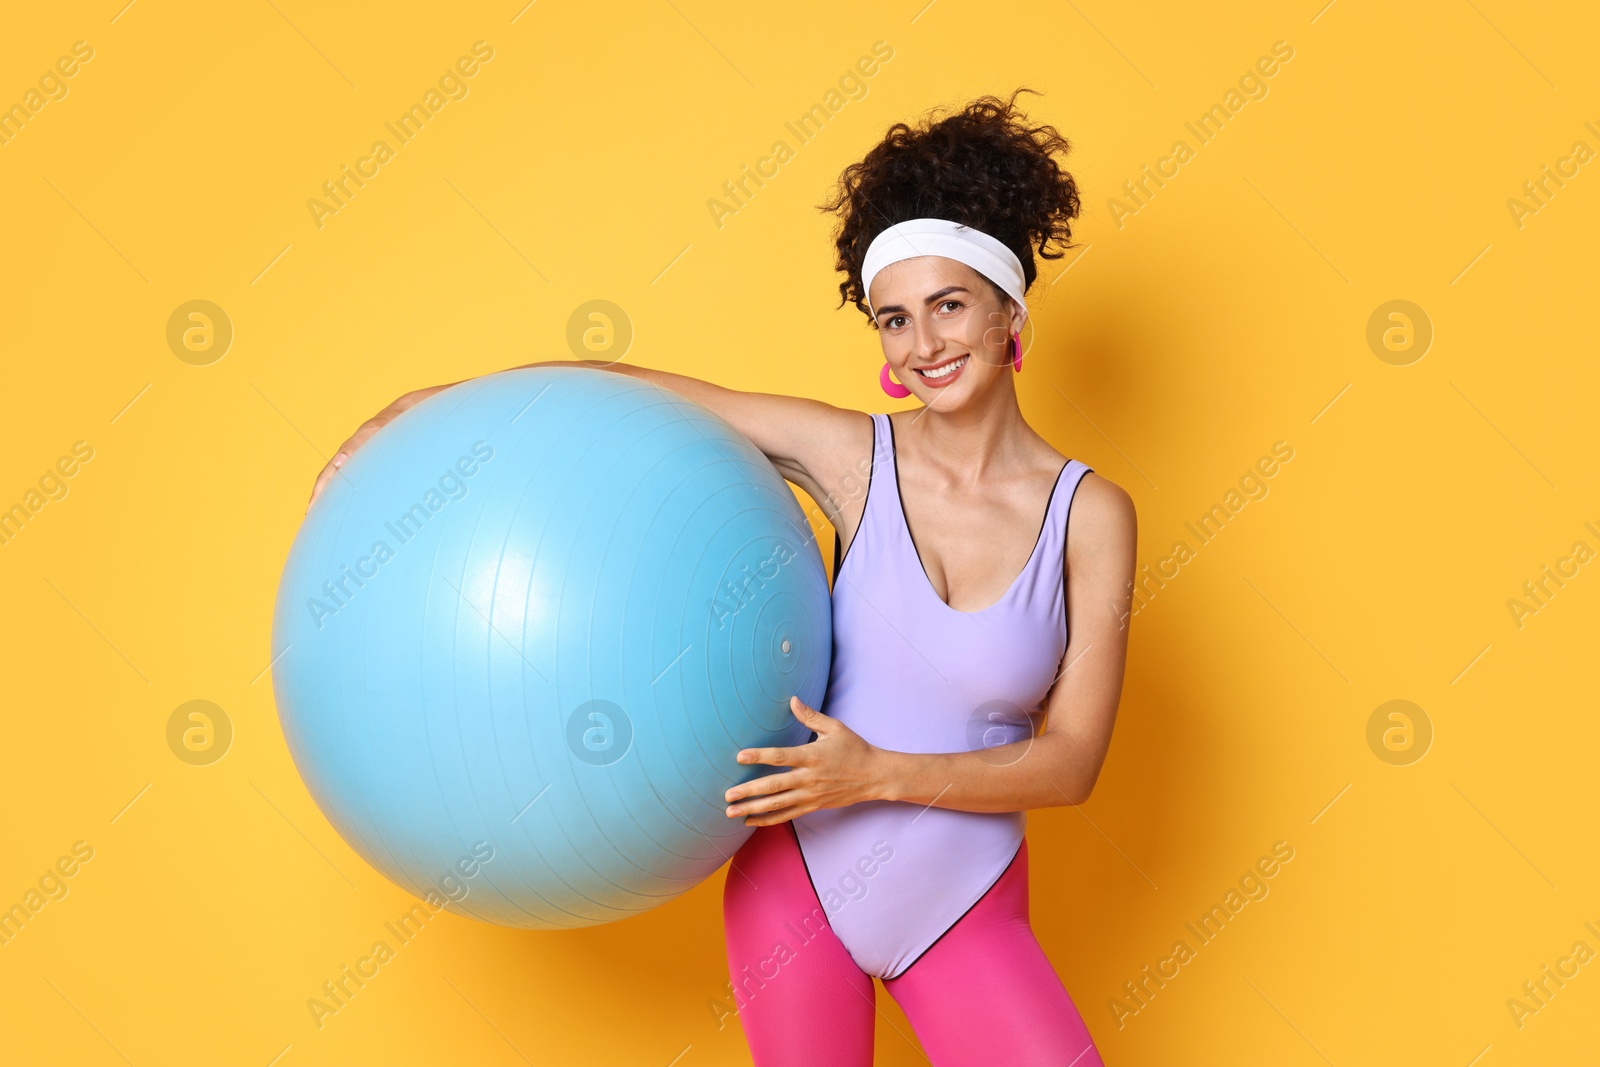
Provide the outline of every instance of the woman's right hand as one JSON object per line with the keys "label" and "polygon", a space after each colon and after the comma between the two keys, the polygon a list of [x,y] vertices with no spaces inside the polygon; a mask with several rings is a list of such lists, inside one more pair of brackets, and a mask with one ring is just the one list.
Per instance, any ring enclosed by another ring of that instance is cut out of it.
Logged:
{"label": "woman's right hand", "polygon": [[365,422],[343,443],[317,476],[306,509],[308,514],[311,505],[327,484],[353,453],[382,428],[400,414],[432,395],[450,387],[448,384],[413,391],[400,397]]}

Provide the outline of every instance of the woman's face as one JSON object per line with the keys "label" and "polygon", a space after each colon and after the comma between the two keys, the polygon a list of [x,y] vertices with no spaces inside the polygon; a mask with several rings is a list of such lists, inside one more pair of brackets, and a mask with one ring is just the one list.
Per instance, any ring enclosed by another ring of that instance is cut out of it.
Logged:
{"label": "woman's face", "polygon": [[1012,333],[1021,329],[1022,315],[1011,298],[1000,295],[989,281],[966,264],[938,256],[924,256],[895,262],[875,275],[869,295],[879,329],[882,346],[893,375],[923,403],[946,411],[985,393],[1010,375]]}

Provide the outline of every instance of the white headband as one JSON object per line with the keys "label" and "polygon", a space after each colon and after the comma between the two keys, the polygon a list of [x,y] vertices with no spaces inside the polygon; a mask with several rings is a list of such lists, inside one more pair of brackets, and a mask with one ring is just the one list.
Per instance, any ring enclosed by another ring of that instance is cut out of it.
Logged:
{"label": "white headband", "polygon": [[871,310],[870,289],[872,280],[882,269],[901,260],[933,255],[955,260],[972,268],[995,284],[1015,301],[1026,320],[1027,308],[1024,300],[1025,278],[1021,262],[1013,251],[997,239],[979,230],[944,219],[918,218],[896,224],[879,233],[868,247],[861,270],[863,295]]}

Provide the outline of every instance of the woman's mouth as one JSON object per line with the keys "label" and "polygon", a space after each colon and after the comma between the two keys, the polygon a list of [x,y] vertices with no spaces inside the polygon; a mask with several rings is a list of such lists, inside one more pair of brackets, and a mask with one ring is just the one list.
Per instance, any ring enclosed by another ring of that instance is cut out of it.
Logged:
{"label": "woman's mouth", "polygon": [[969,355],[964,355],[957,358],[927,369],[916,369],[916,373],[931,385],[938,387],[944,387],[950,384],[958,377],[970,357]]}

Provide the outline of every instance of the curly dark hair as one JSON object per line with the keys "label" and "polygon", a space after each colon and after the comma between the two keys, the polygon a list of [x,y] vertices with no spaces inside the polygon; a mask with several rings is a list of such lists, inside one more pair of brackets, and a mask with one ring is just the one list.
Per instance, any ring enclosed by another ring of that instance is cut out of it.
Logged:
{"label": "curly dark hair", "polygon": [[935,121],[940,109],[933,110],[919,128],[897,121],[863,159],[842,171],[834,195],[818,209],[841,215],[835,235],[836,268],[847,275],[840,284],[841,304],[852,302],[871,320],[861,279],[862,262],[873,239],[889,226],[914,218],[943,218],[978,229],[998,239],[1016,253],[1023,266],[1026,289],[1037,276],[1034,252],[1047,259],[1058,259],[1071,247],[1071,222],[1080,212],[1078,184],[1054,157],[1071,151],[1069,141],[1050,125],[1031,127],[1014,107],[1018,94],[1036,90],[1017,88],[1006,101],[991,95],[977,98],[960,110]]}

